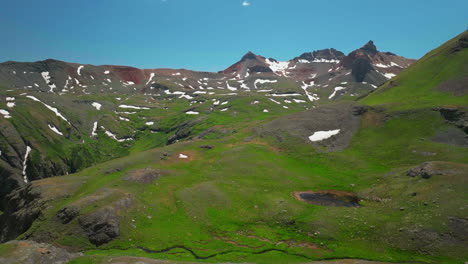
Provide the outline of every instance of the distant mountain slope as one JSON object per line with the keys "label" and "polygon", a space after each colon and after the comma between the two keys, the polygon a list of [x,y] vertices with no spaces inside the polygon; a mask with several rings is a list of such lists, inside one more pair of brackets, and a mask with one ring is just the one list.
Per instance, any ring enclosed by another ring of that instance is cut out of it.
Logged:
{"label": "distant mountain slope", "polygon": [[370,105],[384,105],[392,109],[399,110],[447,105],[468,106],[468,32],[467,30],[429,53],[396,77],[386,83],[377,90],[360,101]]}
{"label": "distant mountain slope", "polygon": [[[250,53],[243,56],[240,61],[221,72],[200,72],[183,69],[140,69],[126,66],[104,65],[99,66],[67,62],[50,59],[36,62],[0,62],[0,170],[0,184],[5,187],[0,190],[0,199],[13,189],[33,180],[72,173],[101,162],[144,150],[198,137],[221,137],[245,124],[245,120],[263,120],[309,109],[319,105],[341,100],[353,100],[370,92],[389,78],[388,74],[402,71],[412,60],[382,53],[374,47],[371,54],[360,49],[347,56],[334,48],[305,53],[289,61],[283,62]],[[361,80],[357,81],[353,74],[355,57],[367,59],[370,69]],[[402,66],[378,68],[379,64],[392,65],[392,63]]]}

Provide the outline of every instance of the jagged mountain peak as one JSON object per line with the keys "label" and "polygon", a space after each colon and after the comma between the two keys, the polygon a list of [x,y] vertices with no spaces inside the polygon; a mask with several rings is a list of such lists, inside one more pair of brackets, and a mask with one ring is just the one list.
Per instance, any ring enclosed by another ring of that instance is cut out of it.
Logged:
{"label": "jagged mountain peak", "polygon": [[372,54],[376,54],[378,52],[377,48],[372,40],[369,40],[364,46],[359,49],[361,50],[368,53]]}
{"label": "jagged mountain peak", "polygon": [[241,61],[249,60],[253,60],[258,59],[259,56],[254,53],[250,51],[248,51],[241,59]]}

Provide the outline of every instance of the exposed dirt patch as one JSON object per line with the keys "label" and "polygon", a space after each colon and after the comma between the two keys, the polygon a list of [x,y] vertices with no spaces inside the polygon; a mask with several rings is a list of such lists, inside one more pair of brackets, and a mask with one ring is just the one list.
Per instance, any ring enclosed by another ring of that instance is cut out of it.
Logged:
{"label": "exposed dirt patch", "polygon": [[364,128],[374,127],[378,127],[384,124],[386,120],[386,117],[384,113],[372,110],[373,111],[369,111],[366,113],[364,115],[361,122],[361,127]]}
{"label": "exposed dirt patch", "polygon": [[[288,136],[292,136],[310,144],[318,151],[337,151],[345,149],[349,144],[355,132],[359,129],[361,117],[368,111],[368,107],[362,106],[347,102],[322,106],[315,109],[293,114],[279,118],[269,123],[263,124],[253,130],[261,137],[269,137],[274,138],[279,142],[285,141]],[[339,133],[331,137],[325,139],[312,142],[308,137],[319,131],[330,131],[333,130],[339,130]]]}
{"label": "exposed dirt patch", "polygon": [[33,241],[11,241],[5,244],[11,245],[10,251],[6,252],[0,256],[0,263],[5,264],[28,263],[41,263],[45,264],[54,263],[67,263],[71,260],[84,254],[80,253],[70,253],[63,249],[55,247],[49,244],[42,243],[38,243]]}
{"label": "exposed dirt patch", "polygon": [[293,195],[297,200],[317,205],[325,206],[346,207],[359,207],[359,199],[357,195],[353,193],[349,192],[333,190],[324,190],[320,191],[299,191],[293,192]]}
{"label": "exposed dirt patch", "polygon": [[430,139],[433,141],[439,143],[462,147],[468,147],[468,135],[466,134],[460,129],[453,127],[451,127],[445,130],[441,131],[440,131],[434,136]]}
{"label": "exposed dirt patch", "polygon": [[450,80],[442,83],[437,87],[438,90],[451,93],[456,96],[463,96],[467,94],[468,94],[468,76],[464,76],[464,77],[457,79]]}
{"label": "exposed dirt patch", "polygon": [[126,181],[135,182],[144,184],[148,184],[151,183],[161,177],[169,174],[169,172],[164,170],[149,168],[144,168],[142,169],[137,169],[129,171],[124,175],[123,179]]}

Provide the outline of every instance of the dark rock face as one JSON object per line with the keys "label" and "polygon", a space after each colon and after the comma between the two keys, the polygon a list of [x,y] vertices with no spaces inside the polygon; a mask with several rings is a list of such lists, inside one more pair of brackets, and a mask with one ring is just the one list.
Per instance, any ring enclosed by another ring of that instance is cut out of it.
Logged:
{"label": "dark rock face", "polygon": [[357,58],[352,64],[351,66],[352,74],[356,81],[359,82],[363,82],[367,74],[373,70],[373,68],[371,64],[368,59],[362,58]]}
{"label": "dark rock face", "polygon": [[27,230],[32,224],[41,214],[42,209],[44,205],[44,201],[40,199],[41,197],[41,192],[30,184],[15,190],[9,194],[3,202],[5,208],[4,212],[0,217],[0,225],[2,228],[0,231],[0,242],[8,241],[15,238]]}
{"label": "dark rock face", "polygon": [[88,238],[90,242],[97,246],[107,243],[113,239],[119,236],[119,219],[113,207],[105,207],[94,212],[88,215],[80,217],[78,220],[81,227],[85,233]]}
{"label": "dark rock face", "polygon": [[[464,34],[460,39],[459,38],[456,45],[452,48],[451,52],[453,53],[458,52],[466,48],[468,48],[468,34]],[[467,32],[466,30],[465,33]]]}
{"label": "dark rock face", "polygon": [[467,135],[468,133],[468,113],[466,110],[457,108],[439,108],[435,110],[438,110],[441,114],[447,121],[448,122],[454,125],[459,128],[463,129],[463,130]]}
{"label": "dark rock face", "polygon": [[207,149],[212,149],[215,147],[212,145],[203,145],[201,146],[200,147],[200,148]]}
{"label": "dark rock face", "polygon": [[443,175],[444,173],[443,171],[435,170],[433,162],[426,162],[421,165],[417,167],[411,169],[407,171],[407,176],[414,177],[421,177],[425,179],[429,179],[433,176],[439,175]]}
{"label": "dark rock face", "polygon": [[67,263],[73,259],[83,255],[80,253],[69,253],[64,249],[55,247],[49,244],[42,243],[38,243],[33,241],[11,241],[5,244],[12,248],[0,256],[0,263],[5,264],[29,263],[46,264],[63,264]]}
{"label": "dark rock face", "polygon": [[56,217],[62,224],[67,224],[79,215],[79,208],[78,208],[75,206],[69,206],[63,208],[57,212]]}
{"label": "dark rock face", "polygon": [[165,90],[169,90],[169,87],[166,86],[162,84],[158,83],[153,83],[155,84],[151,84],[151,88],[152,88],[158,92],[163,92]]}
{"label": "dark rock face", "polygon": [[257,65],[256,66],[250,67],[249,70],[250,73],[265,72],[272,72],[271,68],[265,66]]}
{"label": "dark rock face", "polygon": [[200,117],[198,118],[189,120],[181,124],[174,127],[169,131],[164,131],[162,132],[169,133],[175,130],[175,134],[170,136],[168,139],[168,144],[172,144],[178,140],[189,137],[191,135],[192,129],[194,126],[201,122],[204,118],[205,117]]}
{"label": "dark rock face", "polygon": [[[3,202],[5,209],[0,217],[0,242],[3,242],[14,239],[29,229],[34,221],[43,215],[42,212],[47,206],[50,201],[63,198],[68,196],[82,184],[82,178],[76,178],[72,180],[50,179],[35,181],[12,191]],[[45,234],[43,238],[48,237]]]}

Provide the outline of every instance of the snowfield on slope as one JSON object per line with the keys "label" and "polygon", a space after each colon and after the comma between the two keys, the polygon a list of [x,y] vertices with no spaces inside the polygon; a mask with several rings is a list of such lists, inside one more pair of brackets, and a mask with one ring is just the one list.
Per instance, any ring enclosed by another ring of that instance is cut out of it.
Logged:
{"label": "snowfield on slope", "polygon": [[313,133],[309,138],[310,141],[315,142],[324,140],[329,138],[340,133],[340,129],[335,129],[337,130],[322,131],[318,131]]}

